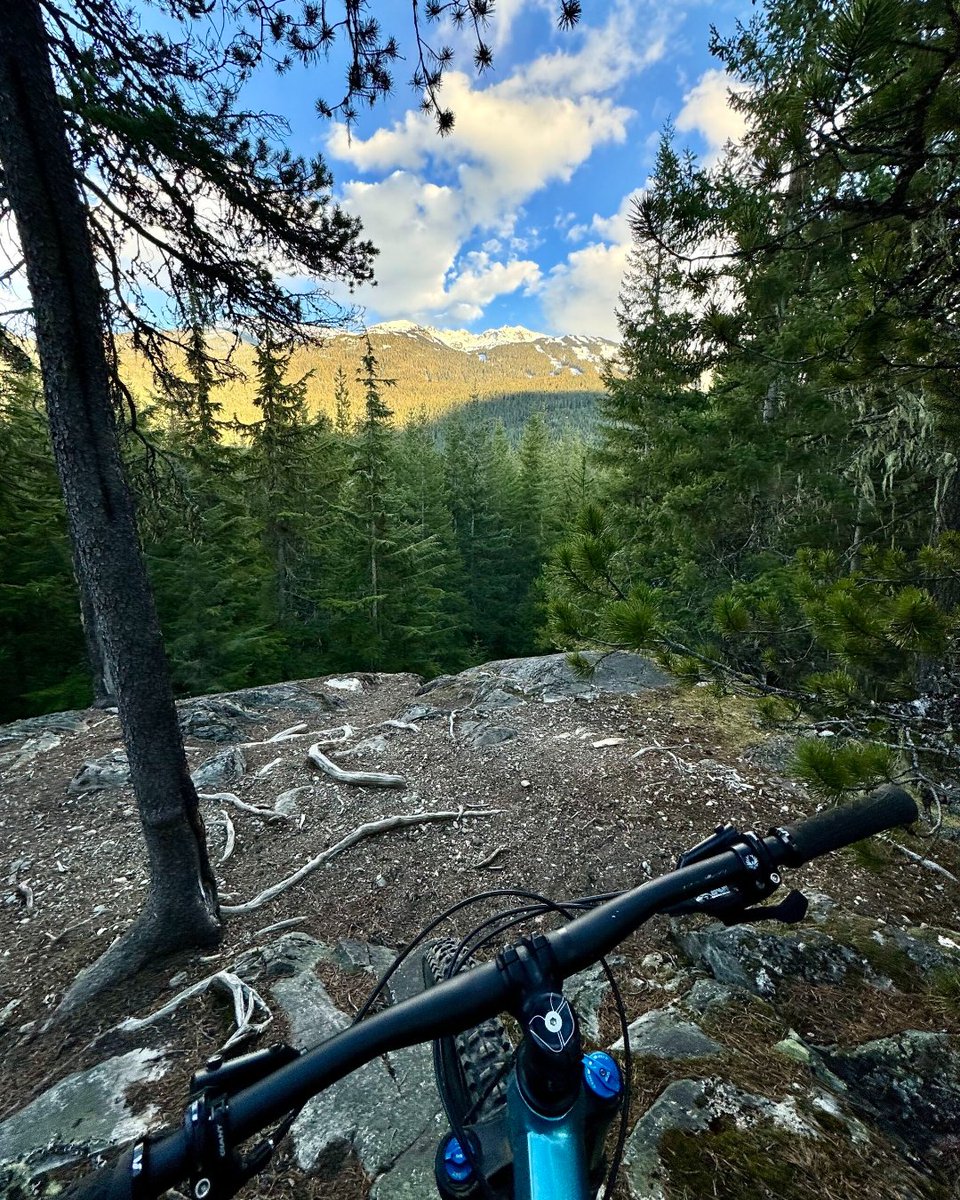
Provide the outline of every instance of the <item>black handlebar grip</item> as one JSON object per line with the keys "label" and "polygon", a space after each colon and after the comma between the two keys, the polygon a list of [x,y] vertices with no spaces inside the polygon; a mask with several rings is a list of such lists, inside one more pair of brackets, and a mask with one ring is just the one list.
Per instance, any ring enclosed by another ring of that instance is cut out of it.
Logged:
{"label": "black handlebar grip", "polygon": [[131,1170],[133,1147],[118,1159],[84,1177],[75,1183],[65,1192],[61,1194],[61,1200],[133,1200],[133,1186]]}
{"label": "black handlebar grip", "polygon": [[861,801],[828,809],[797,825],[785,827],[789,837],[786,861],[790,866],[798,866],[812,859],[885,830],[912,823],[920,817],[915,801],[906,791],[893,785],[884,785]]}

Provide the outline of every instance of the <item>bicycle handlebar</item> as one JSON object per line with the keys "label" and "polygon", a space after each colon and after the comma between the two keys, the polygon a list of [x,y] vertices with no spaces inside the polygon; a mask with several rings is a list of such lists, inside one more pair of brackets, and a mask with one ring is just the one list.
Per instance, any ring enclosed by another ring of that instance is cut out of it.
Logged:
{"label": "bicycle handlebar", "polygon": [[[602,958],[654,914],[736,880],[748,884],[759,879],[764,867],[795,866],[881,831],[913,822],[919,817],[914,800],[899,787],[884,786],[859,803],[828,810],[798,824],[776,829],[752,845],[769,859],[766,865],[743,844],[654,879],[605,903],[545,936],[558,975],[562,980]],[[229,1139],[234,1146],[303,1105],[314,1095],[385,1052],[465,1031],[509,1007],[513,990],[496,962],[490,962],[435,986],[425,992],[363,1020],[229,1098]],[[142,1183],[131,1184],[131,1151],[117,1163],[97,1171],[64,1194],[64,1200],[144,1200],[183,1180],[191,1168],[190,1105],[182,1128],[145,1143]]]}
{"label": "bicycle handlebar", "polygon": [[902,789],[891,785],[885,785],[872,793],[860,803],[840,806],[819,813],[800,824],[786,829],[791,849],[786,861],[789,866],[799,866],[815,858],[888,829],[911,823],[918,818],[916,805],[911,796]]}

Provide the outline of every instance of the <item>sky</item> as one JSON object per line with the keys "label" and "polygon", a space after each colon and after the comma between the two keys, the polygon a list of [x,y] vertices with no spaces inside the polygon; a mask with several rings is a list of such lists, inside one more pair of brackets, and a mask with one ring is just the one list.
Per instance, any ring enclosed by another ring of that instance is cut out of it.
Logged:
{"label": "sky", "polygon": [[435,44],[450,40],[457,54],[443,86],[443,99],[457,117],[453,133],[441,138],[408,84],[412,32],[402,20],[409,6],[393,0],[388,7],[398,15],[395,31],[408,61],[396,65],[394,94],[361,115],[353,131],[315,116],[313,100],[333,92],[321,69],[258,78],[254,91],[257,103],[288,118],[291,148],[304,155],[322,154],[335,176],[335,198],[362,221],[366,235],[378,246],[377,287],[361,287],[353,299],[364,306],[366,323],[395,320],[476,331],[513,324],[552,334],[581,333],[618,338],[615,310],[630,240],[628,220],[632,200],[649,176],[663,124],[673,122],[680,143],[707,159],[741,128],[727,101],[729,82],[707,50],[710,24],[727,33],[752,13],[745,1],[584,0],[582,22],[569,32],[557,29],[558,0],[498,0],[487,34],[494,51],[494,68],[476,77],[469,36],[429,29]]}
{"label": "sky", "polygon": [[[455,112],[455,129],[442,138],[410,85],[414,48],[410,0],[371,0],[370,9],[399,41],[404,60],[395,64],[393,94],[361,112],[353,129],[316,114],[317,97],[336,103],[343,91],[342,66],[323,62],[278,75],[266,68],[256,72],[244,98],[252,109],[283,117],[291,150],[308,158],[322,155],[334,176],[334,199],[363,223],[364,235],[378,247],[375,285],[332,294],[346,306],[359,305],[362,324],[401,320],[473,333],[512,325],[554,335],[575,333],[619,339],[615,310],[630,244],[631,203],[650,175],[662,129],[671,121],[680,145],[708,161],[741,132],[741,121],[728,105],[729,80],[709,53],[710,25],[727,34],[756,12],[749,0],[584,0],[581,22],[570,31],[557,28],[559,0],[498,0],[486,36],[494,52],[493,68],[479,77],[473,69],[472,29],[463,33],[428,22],[426,35],[433,45],[451,44],[456,56],[443,84],[442,101]],[[0,270],[20,259],[11,221],[0,226]],[[4,308],[29,305],[20,275],[2,285]]]}

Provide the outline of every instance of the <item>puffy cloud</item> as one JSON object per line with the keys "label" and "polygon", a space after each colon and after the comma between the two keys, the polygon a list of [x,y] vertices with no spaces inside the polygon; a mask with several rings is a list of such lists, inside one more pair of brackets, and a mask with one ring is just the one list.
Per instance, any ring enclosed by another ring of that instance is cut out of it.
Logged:
{"label": "puffy cloud", "polygon": [[619,332],[615,312],[632,242],[629,219],[636,191],[624,196],[616,212],[609,216],[594,214],[589,224],[575,225],[568,236],[575,234],[579,240],[591,233],[596,240],[568,254],[566,259],[551,270],[538,289],[543,309],[553,328],[558,331],[570,331],[598,335],[619,341]]}
{"label": "puffy cloud", "polygon": [[[365,138],[348,138],[343,127],[333,127],[327,142],[327,153],[369,175],[386,174],[379,182],[350,181],[343,190],[344,207],[361,218],[367,234],[382,251],[376,265],[379,289],[361,294],[383,316],[439,317],[456,304],[479,310],[498,295],[539,285],[539,270],[529,257],[534,241],[516,229],[524,202],[548,185],[568,182],[599,146],[624,143],[633,111],[608,94],[664,53],[666,22],[674,17],[657,18],[655,9],[629,0],[617,0],[604,26],[578,29],[572,48],[543,54],[487,87],[465,72],[451,71],[445,77],[443,99],[457,115],[453,134],[439,139],[430,116],[410,110],[399,120]],[[615,269],[613,247],[584,246],[582,259],[571,255],[565,268],[585,294],[600,285],[590,279]],[[505,39],[520,7],[509,0],[498,10],[497,22],[506,17]],[[459,251],[474,238],[482,242],[482,258]],[[610,229],[596,227],[591,232],[608,242],[615,239]],[[606,291],[616,298],[620,278]]]}
{"label": "puffy cloud", "polygon": [[599,144],[624,142],[631,110],[601,96],[563,97],[515,87],[515,78],[482,90],[474,87],[474,80],[461,72],[451,72],[444,83],[444,97],[458,117],[453,134],[440,140],[430,117],[420,112],[408,112],[401,122],[375,132],[366,141],[355,137],[348,142],[341,128],[334,130],[328,143],[328,151],[366,172],[401,170],[425,171],[428,167],[443,177],[454,178],[475,208],[474,219],[476,224],[493,224],[500,214],[551,182],[568,181]]}
{"label": "puffy cloud", "polygon": [[553,268],[540,289],[542,307],[553,328],[559,332],[576,332],[620,340],[615,313],[629,249],[629,244],[595,242],[569,254],[565,262]]}
{"label": "puffy cloud", "polygon": [[747,85],[733,79],[722,70],[712,69],[704,73],[698,82],[684,97],[684,104],[676,120],[676,128],[682,132],[697,131],[705,138],[712,156],[716,155],[728,141],[739,141],[745,130],[745,122],[742,114],[730,107],[730,93],[747,90]]}
{"label": "puffy cloud", "polygon": [[365,232],[382,250],[375,264],[379,287],[359,289],[358,298],[374,307],[384,318],[439,319],[445,315],[461,321],[478,319],[483,306],[498,296],[534,282],[540,273],[536,263],[524,259],[497,260],[492,256],[503,249],[493,240],[486,250],[473,252],[459,259],[459,248],[471,233],[470,217],[464,210],[461,194],[455,189],[424,182],[408,172],[397,171],[378,184],[354,182],[345,188],[344,201],[347,209],[361,218]]}

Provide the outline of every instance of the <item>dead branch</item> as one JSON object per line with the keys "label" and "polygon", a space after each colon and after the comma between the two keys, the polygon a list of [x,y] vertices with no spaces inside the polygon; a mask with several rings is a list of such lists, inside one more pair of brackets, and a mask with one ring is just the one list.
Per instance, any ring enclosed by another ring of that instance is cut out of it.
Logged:
{"label": "dead branch", "polygon": [[944,867],[932,860],[924,857],[890,838],[884,837],[880,838],[913,861],[925,868],[940,874],[955,883],[960,883],[960,879]]}
{"label": "dead branch", "polygon": [[[212,988],[229,993],[233,1001],[236,1030],[220,1049],[225,1050],[240,1040],[265,1029],[273,1020],[272,1012],[257,991],[230,971],[221,971],[179,992],[165,1005],[143,1018],[128,1017],[114,1027],[119,1032],[136,1032],[145,1027],[153,1024],[175,1011],[182,1003]],[[259,1008],[265,1015],[265,1019],[253,1025],[252,1017]]]}
{"label": "dead branch", "polygon": [[350,724],[346,723],[343,725],[318,731],[313,735],[318,739],[316,744],[322,748],[331,748],[335,746],[346,744],[357,732]]}
{"label": "dead branch", "polygon": [[308,759],[338,782],[347,783],[358,786],[371,786],[405,788],[408,782],[404,776],[373,772],[348,771],[340,767],[322,753],[318,742],[309,749]]}
{"label": "dead branch", "polygon": [[507,844],[502,844],[485,857],[474,864],[475,869],[489,868],[495,861],[499,857],[509,849],[512,848]]}
{"label": "dead branch", "polygon": [[382,725],[405,730],[410,730],[417,733],[420,733],[420,727],[416,724],[412,722],[407,722],[397,719],[389,719],[381,722]]}
{"label": "dead branch", "polygon": [[258,769],[255,773],[255,777],[262,778],[267,776],[279,765],[283,762],[282,756],[279,756]]}
{"label": "dead branch", "polygon": [[279,921],[257,930],[254,932],[253,937],[256,937],[289,928],[294,926],[300,924],[307,919],[304,915]]}
{"label": "dead branch", "polygon": [[308,736],[308,723],[301,723],[281,731],[265,740],[239,744],[240,750],[270,745],[295,739],[299,737]]}
{"label": "dead branch", "polygon": [[360,825],[333,846],[310,860],[290,876],[262,892],[247,902],[236,905],[221,905],[221,912],[225,914],[242,914],[254,911],[304,879],[319,867],[366,838],[407,826],[454,821],[462,817],[476,817],[496,815],[504,810],[470,809],[461,808],[456,811],[431,812],[395,815]]}
{"label": "dead branch", "polygon": [[288,816],[270,809],[261,808],[242,801],[235,794],[226,792],[217,793],[198,793],[200,800],[231,804],[241,810],[254,815],[268,822],[283,821],[290,820]]}

